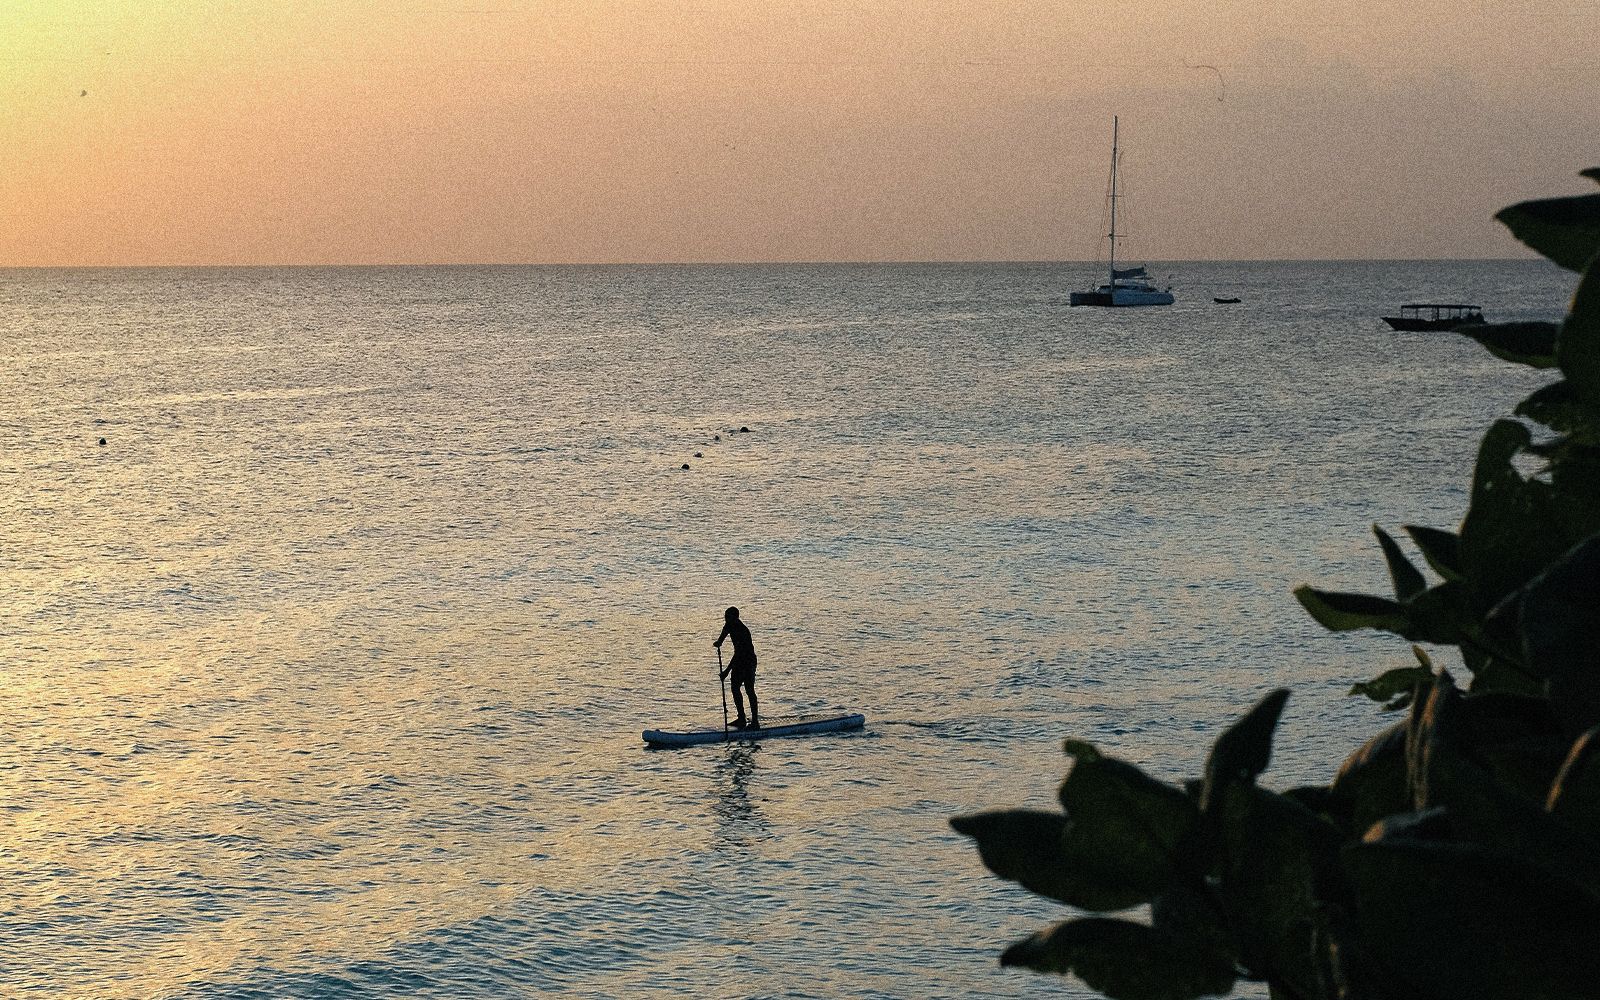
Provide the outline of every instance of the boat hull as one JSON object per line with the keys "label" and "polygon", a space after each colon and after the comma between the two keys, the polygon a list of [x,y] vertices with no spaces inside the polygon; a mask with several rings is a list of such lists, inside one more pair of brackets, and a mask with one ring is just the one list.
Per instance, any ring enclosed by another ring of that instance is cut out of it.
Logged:
{"label": "boat hull", "polygon": [[1174,297],[1169,291],[1117,289],[1110,292],[1102,290],[1069,293],[1069,305],[1074,306],[1127,307],[1169,305],[1174,303]]}
{"label": "boat hull", "polygon": [[776,717],[767,721],[761,729],[753,730],[724,729],[720,728],[684,731],[647,730],[642,733],[644,741],[652,747],[678,747],[712,743],[749,741],[777,737],[859,729],[865,725],[865,715],[857,713],[824,716]]}
{"label": "boat hull", "polygon": [[1394,330],[1406,331],[1452,330],[1461,327],[1481,325],[1486,322],[1481,318],[1459,318],[1437,319],[1413,317],[1398,317],[1386,316],[1381,318]]}

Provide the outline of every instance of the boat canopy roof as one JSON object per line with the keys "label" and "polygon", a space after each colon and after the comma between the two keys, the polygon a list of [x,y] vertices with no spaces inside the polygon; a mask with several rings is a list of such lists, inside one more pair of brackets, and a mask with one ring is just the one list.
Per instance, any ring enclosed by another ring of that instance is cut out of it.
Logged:
{"label": "boat canopy roof", "polygon": [[1437,309],[1444,310],[1480,310],[1481,306],[1466,304],[1434,303],[1414,303],[1402,305],[1403,310]]}

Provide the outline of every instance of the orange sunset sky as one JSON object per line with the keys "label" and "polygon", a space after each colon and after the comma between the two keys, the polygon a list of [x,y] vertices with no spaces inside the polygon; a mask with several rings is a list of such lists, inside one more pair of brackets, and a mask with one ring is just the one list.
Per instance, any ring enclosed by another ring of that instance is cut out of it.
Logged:
{"label": "orange sunset sky", "polygon": [[1523,252],[1490,217],[1513,200],[1588,190],[1577,170],[1600,164],[1600,6],[1592,0],[1391,0],[1079,2],[1075,0],[769,0],[325,0],[0,0],[0,266],[59,265],[1081,259],[1094,257],[1102,222],[1112,114],[1121,115],[1130,253],[1150,259],[1520,256]]}

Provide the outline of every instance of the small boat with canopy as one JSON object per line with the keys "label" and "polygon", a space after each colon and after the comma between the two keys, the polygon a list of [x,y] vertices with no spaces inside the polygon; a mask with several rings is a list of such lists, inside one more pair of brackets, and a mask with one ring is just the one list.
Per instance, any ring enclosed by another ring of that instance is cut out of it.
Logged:
{"label": "small boat with canopy", "polygon": [[1478,305],[1443,303],[1412,303],[1402,305],[1399,316],[1385,316],[1381,318],[1393,329],[1403,331],[1448,330],[1467,325],[1482,324],[1486,322]]}

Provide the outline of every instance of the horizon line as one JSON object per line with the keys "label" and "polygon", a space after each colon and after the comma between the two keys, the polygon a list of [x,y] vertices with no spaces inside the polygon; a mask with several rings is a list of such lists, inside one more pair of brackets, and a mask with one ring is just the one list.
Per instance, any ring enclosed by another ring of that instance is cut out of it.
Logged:
{"label": "horizon line", "polygon": [[[776,267],[977,265],[1106,266],[1106,259],[985,259],[859,259],[602,261],[598,260],[499,262],[407,262],[173,263],[0,264],[0,271],[137,270],[366,269],[624,267]],[[1546,259],[1530,251],[1526,256],[1381,257],[1146,258],[1143,265],[1309,263],[1332,264],[1343,263],[1515,262]]]}

